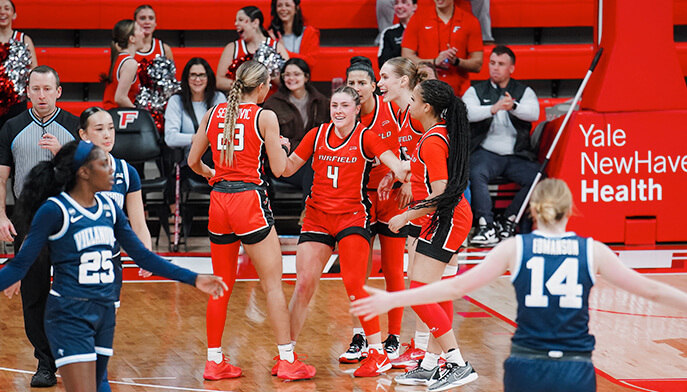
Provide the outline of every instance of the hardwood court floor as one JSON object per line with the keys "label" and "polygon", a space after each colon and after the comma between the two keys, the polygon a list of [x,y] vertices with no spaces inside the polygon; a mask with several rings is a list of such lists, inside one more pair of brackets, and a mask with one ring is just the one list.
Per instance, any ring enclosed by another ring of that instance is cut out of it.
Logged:
{"label": "hardwood court floor", "polygon": [[[229,355],[233,364],[242,367],[244,374],[240,379],[211,382],[202,381],[206,353],[205,322],[205,295],[187,285],[167,282],[125,283],[114,346],[115,355],[110,362],[109,370],[112,390],[116,392],[151,391],[368,391],[381,392],[404,391],[426,391],[424,387],[397,386],[391,379],[401,371],[394,370],[380,377],[365,379],[353,378],[351,373],[358,365],[339,365],[337,358],[348,346],[351,328],[347,299],[341,280],[322,280],[312,304],[310,313],[296,349],[306,362],[316,366],[318,373],[312,381],[282,382],[269,374],[277,352],[265,313],[264,296],[257,281],[237,281],[229,306],[229,315],[223,340],[225,353]],[[647,389],[626,388],[598,374],[598,391],[686,391],[685,384],[670,383],[667,388],[659,388],[656,379],[678,379],[687,377],[687,314],[653,304],[619,291],[599,280],[592,302],[592,331],[596,334],[598,346],[593,359],[598,369],[614,379],[638,379]],[[464,357],[471,362],[479,374],[479,380],[455,390],[460,391],[502,391],[502,364],[507,355],[513,330],[514,302],[507,276],[473,294],[470,301],[463,299],[455,301],[455,327]],[[0,300],[0,391],[29,391],[29,381],[36,364],[31,347],[24,335],[19,298],[8,300],[2,296]],[[651,276],[687,291],[687,276],[679,274],[663,274]],[[408,342],[413,329],[413,315],[406,309],[403,325],[402,342]],[[286,281],[283,286],[289,299],[293,290],[293,282]],[[381,287],[383,281],[373,280],[370,285]],[[63,391],[59,382],[57,387],[44,390]],[[386,320],[382,318],[384,332]]]}

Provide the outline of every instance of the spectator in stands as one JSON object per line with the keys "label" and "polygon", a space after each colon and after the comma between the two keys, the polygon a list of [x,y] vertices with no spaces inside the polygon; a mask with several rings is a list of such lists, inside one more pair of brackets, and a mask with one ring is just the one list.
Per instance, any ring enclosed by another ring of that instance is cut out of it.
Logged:
{"label": "spectator in stands", "polygon": [[286,49],[290,58],[301,58],[312,67],[316,62],[320,47],[320,34],[319,30],[311,26],[305,26],[300,4],[300,0],[271,0],[271,23],[268,31],[271,38],[282,43]]}
{"label": "spectator in stands", "polygon": [[152,37],[157,25],[156,20],[156,14],[151,5],[146,5],[148,4],[137,7],[134,13],[134,20],[143,28],[143,48],[135,53],[135,58],[137,62],[139,62],[144,59],[151,60],[159,56],[165,57],[173,61],[173,54],[170,46],[165,43],[161,40]]}
{"label": "spectator in stands", "polygon": [[[14,30],[12,24],[17,15],[14,3],[10,0],[0,0],[0,44],[4,44],[12,40],[23,42],[26,46],[30,54],[31,58],[30,68],[32,69],[38,66],[35,49],[33,42],[29,36],[21,32]],[[4,115],[0,116],[0,128],[4,125],[6,121],[25,111],[27,107],[26,101],[22,101],[10,107]]]}
{"label": "spectator in stands", "polygon": [[218,64],[217,77],[217,88],[224,91],[230,90],[234,80],[234,73],[240,64],[244,62],[255,53],[261,44],[265,44],[272,47],[276,51],[286,60],[289,60],[289,55],[285,47],[282,43],[271,38],[264,26],[264,17],[260,9],[254,6],[247,6],[242,8],[237,12],[235,24],[236,30],[239,36],[239,40],[230,43],[226,45],[221,56]]}
{"label": "spectator in stands", "polygon": [[455,4],[453,0],[434,0],[435,6],[431,8],[427,7],[421,8],[411,18],[405,31],[402,46],[402,56],[410,59],[417,64],[422,61],[431,61],[437,68],[439,75],[439,79],[450,84],[457,95],[462,95],[470,85],[469,73],[479,73],[483,60],[483,47],[479,23],[473,15]]}
{"label": "spectator in stands", "polygon": [[490,10],[490,0],[470,0],[473,15],[478,19],[481,28],[482,38],[484,44],[494,44],[494,39],[492,33],[491,25]]}
{"label": "spectator in stands", "polygon": [[103,102],[103,107],[107,110],[118,107],[134,108],[134,102],[139,89],[139,83],[137,75],[138,67],[138,63],[134,57],[137,51],[143,49],[143,29],[141,25],[130,19],[118,21],[112,30],[111,53],[111,63],[108,75],[103,79],[106,83]]}
{"label": "spectator in stands", "polygon": [[394,5],[394,12],[400,23],[388,27],[381,32],[381,36],[379,44],[378,59],[378,64],[380,69],[388,59],[401,56],[401,44],[403,39],[403,35],[406,25],[417,8],[417,0],[395,0]]}
{"label": "spectator in stands", "polygon": [[[55,106],[61,94],[58,72],[48,66],[42,65],[33,69],[29,75],[27,95],[33,107],[7,121],[0,131],[0,240],[9,242],[14,240],[14,251],[18,252],[26,234],[18,226],[18,232],[6,214],[6,184],[11,172],[14,172],[14,193],[15,199],[20,195],[29,172],[39,162],[51,160],[63,144],[78,138],[79,118]],[[45,308],[50,288],[50,273],[51,265],[47,247],[45,247],[20,283],[14,285],[4,291],[9,298],[21,289],[22,304],[26,334],[34,349],[34,354],[38,361],[38,368],[31,380],[31,387],[48,387],[56,384],[56,367],[45,332],[44,323]]]}
{"label": "spectator in stands", "polygon": [[[291,58],[285,64],[280,75],[281,83],[279,90],[265,101],[264,108],[274,111],[279,119],[280,134],[289,139],[291,151],[296,148],[308,130],[330,121],[329,106],[329,99],[318,91],[310,82],[310,68],[304,60],[299,58]],[[313,177],[313,170],[309,163],[300,168],[296,173],[289,177],[282,177],[282,180],[298,187],[303,191],[303,205],[312,185]]]}
{"label": "spectator in stands", "polygon": [[379,33],[375,39],[375,45],[379,45],[384,30],[393,24],[395,11],[394,8],[395,0],[376,0],[376,15]]}
{"label": "spectator in stands", "polygon": [[[170,98],[165,111],[165,141],[168,147],[184,149],[184,158],[181,163],[180,177],[182,181],[190,176],[202,182],[207,182],[205,178],[195,173],[187,166],[187,159],[193,136],[198,129],[204,114],[211,108],[220,103],[226,103],[226,96],[216,89],[216,79],[213,71],[206,59],[195,57],[189,60],[183,70],[181,80],[181,91]],[[166,199],[169,204],[174,204],[175,197],[174,180],[169,180],[166,192]],[[208,159],[205,164],[212,164],[211,153]]]}
{"label": "spectator in stands", "polygon": [[[472,239],[472,243],[478,245],[492,245],[511,236],[514,231],[514,220],[539,169],[536,159],[536,153],[530,145],[530,132],[532,128],[532,122],[538,119],[540,110],[537,96],[531,88],[511,78],[515,65],[515,55],[509,47],[499,45],[494,48],[489,59],[490,80],[477,83],[468,89],[463,98],[468,110],[468,118],[471,124],[471,141],[470,176],[473,214],[478,222],[479,230]],[[497,177],[503,177],[522,186],[495,227],[488,184]]]}

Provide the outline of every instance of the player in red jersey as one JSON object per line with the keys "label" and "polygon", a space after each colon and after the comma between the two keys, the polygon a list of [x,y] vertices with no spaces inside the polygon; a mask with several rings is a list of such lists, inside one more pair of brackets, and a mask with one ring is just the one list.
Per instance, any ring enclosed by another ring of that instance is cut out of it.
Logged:
{"label": "player in red jersey", "polygon": [[[388,291],[399,291],[405,288],[403,265],[406,232],[394,233],[388,230],[388,220],[400,212],[397,201],[381,201],[377,196],[377,188],[381,180],[389,171],[377,158],[371,170],[367,190],[371,205],[371,224],[372,236],[371,243],[374,243],[374,236],[379,234],[381,253],[381,266]],[[385,141],[387,147],[397,155],[399,150],[398,139],[398,131],[399,125],[396,115],[398,111],[392,102],[385,102],[375,93],[376,79],[371,61],[367,57],[356,56],[350,59],[351,63],[346,73],[346,83],[358,92],[361,102],[361,123],[372,130]],[[391,361],[399,356],[399,340],[403,313],[403,309],[395,309],[388,313],[388,334],[384,342],[384,348]],[[357,318],[353,318],[353,337],[347,351],[340,355],[340,363],[354,363],[360,361],[365,355],[367,343],[364,332]],[[380,265],[373,265],[371,250],[368,264],[367,277],[373,270],[379,270]]]}
{"label": "player in red jersey", "polygon": [[260,9],[254,6],[247,6],[242,8],[237,12],[235,24],[236,30],[239,35],[239,40],[230,43],[225,46],[219,61],[217,69],[217,88],[224,91],[228,91],[233,83],[233,78],[228,73],[233,62],[237,60],[239,61],[246,56],[254,54],[260,45],[264,43],[274,48],[285,60],[289,59],[287,51],[283,44],[270,38],[268,33],[264,26],[264,17]]}
{"label": "player in red jersey", "polygon": [[[468,183],[469,127],[466,108],[462,101],[454,95],[452,88],[447,83],[435,80],[428,80],[415,87],[411,96],[410,115],[420,121],[425,131],[410,159],[412,193],[415,201],[407,211],[392,218],[389,224],[390,230],[397,231],[413,220],[421,229],[409,276],[411,280],[410,287],[415,288],[441,279],[447,263],[456,256],[471,227],[472,215],[470,207],[463,195]],[[396,377],[396,382],[407,385],[429,384],[429,391],[449,389],[472,381],[478,377],[469,364],[464,361],[452,330],[453,308],[451,300],[440,303],[412,307],[414,311],[429,327],[433,335],[423,360],[417,368]],[[438,361],[442,349],[446,356],[446,371],[440,371]],[[383,197],[387,197],[389,187],[379,189]]]}
{"label": "player in red jersey", "polygon": [[159,56],[168,58],[169,60],[173,60],[173,54],[169,45],[160,40],[153,37],[153,34],[157,25],[156,18],[156,14],[152,7],[152,6],[146,4],[137,7],[134,13],[134,19],[143,29],[144,34],[143,41],[143,48],[136,52],[135,59],[139,62],[144,59],[150,61]]}
{"label": "player in red jersey", "polygon": [[[307,133],[295,151],[290,155],[283,175],[287,176],[296,171],[312,156],[314,178],[310,196],[306,199],[306,212],[303,223],[296,256],[297,282],[289,307],[291,316],[291,338],[294,345],[305,320],[308,305],[316,288],[323,269],[338,241],[342,278],[350,299],[360,298],[367,295],[363,289],[366,273],[370,242],[370,204],[366,190],[369,173],[376,156],[402,180],[409,174],[401,168],[401,162],[377,134],[355,120],[360,110],[359,97],[355,90],[345,85],[335,91],[331,99],[330,108],[332,122],[313,129]],[[376,376],[389,369],[391,365],[382,345],[379,318],[361,323],[369,340],[369,354],[353,375],[360,377]]]}
{"label": "player in red jersey", "polygon": [[109,73],[105,79],[106,85],[103,100],[103,107],[107,110],[118,107],[122,107],[133,108],[135,99],[139,89],[139,83],[137,75],[138,67],[138,63],[134,58],[135,53],[143,47],[143,31],[141,26],[133,20],[127,19],[116,23],[112,31],[111,52],[111,63]]}
{"label": "player in red jersey", "polygon": [[[289,314],[281,285],[282,265],[280,243],[273,225],[274,221],[266,192],[263,162],[266,157],[275,176],[280,178],[285,168],[287,158],[280,144],[278,120],[274,112],[262,109],[257,105],[263,102],[270,88],[269,75],[265,66],[255,61],[248,61],[237,68],[237,78],[229,94],[227,103],[217,105],[206,113],[194,138],[188,158],[188,164],[195,172],[207,178],[213,187],[211,194],[208,229],[211,242],[211,255],[214,273],[223,277],[229,287],[228,295],[220,299],[209,301],[207,311],[208,360],[205,367],[204,378],[210,380],[239,377],[243,371],[229,363],[221,349],[221,340],[226,320],[227,306],[236,275],[240,242],[256,268],[267,299],[267,310],[279,349],[279,359],[272,372],[280,378],[291,380],[312,378],[316,371],[314,367],[303,363],[295,358],[291,341]],[[210,168],[200,160],[209,145],[212,150],[215,169]]]}

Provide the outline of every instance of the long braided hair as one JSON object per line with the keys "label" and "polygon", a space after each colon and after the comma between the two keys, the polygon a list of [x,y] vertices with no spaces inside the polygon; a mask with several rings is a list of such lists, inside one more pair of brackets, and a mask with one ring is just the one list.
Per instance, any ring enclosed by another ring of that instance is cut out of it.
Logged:
{"label": "long braided hair", "polygon": [[463,198],[463,194],[468,185],[469,173],[469,126],[466,106],[460,98],[456,97],[451,86],[443,81],[435,80],[425,80],[419,86],[423,101],[431,106],[436,117],[445,120],[449,144],[449,153],[447,161],[448,181],[445,191],[440,195],[431,199],[422,200],[412,205],[413,210],[428,207],[437,207],[432,217],[426,232],[433,232],[440,223],[445,224],[452,220],[454,209]]}
{"label": "long braided hair", "polygon": [[228,95],[227,108],[224,125],[223,134],[223,146],[217,145],[220,150],[220,163],[231,166],[233,162],[234,144],[234,137],[236,122],[239,112],[239,104],[244,94],[251,92],[261,84],[267,85],[269,81],[269,74],[266,67],[262,64],[254,60],[250,60],[240,65],[236,72],[236,79],[232,86]]}

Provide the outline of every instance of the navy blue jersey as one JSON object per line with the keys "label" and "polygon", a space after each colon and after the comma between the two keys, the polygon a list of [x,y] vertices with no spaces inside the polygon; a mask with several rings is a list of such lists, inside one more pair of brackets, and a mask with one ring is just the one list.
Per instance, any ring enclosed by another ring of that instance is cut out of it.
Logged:
{"label": "navy blue jersey", "polygon": [[530,234],[516,236],[518,260],[511,279],[515,290],[518,303],[517,316],[517,329],[512,339],[513,343],[524,347],[541,350],[577,351],[585,352],[594,350],[595,339],[589,332],[588,298],[595,279],[593,271],[592,239],[580,237],[573,233],[567,233],[557,236],[547,235],[537,231]]}
{"label": "navy blue jersey", "polygon": [[56,295],[72,298],[96,300],[110,302],[115,302],[115,290],[113,266],[111,258],[117,240],[138,265],[155,274],[194,285],[197,274],[172,264],[146,249],[133,232],[123,211],[107,197],[95,194],[95,207],[84,208],[64,192],[43,203],[34,216],[29,232],[21,248],[13,260],[0,270],[0,291],[21,280],[42,248],[49,243],[51,261],[54,266],[53,290]]}
{"label": "navy blue jersey", "polygon": [[132,166],[122,159],[116,159],[110,154],[110,163],[114,170],[115,183],[113,185],[111,190],[99,192],[99,194],[106,195],[116,203],[119,208],[124,209],[126,194],[138,191],[141,189],[141,182],[139,174]]}

